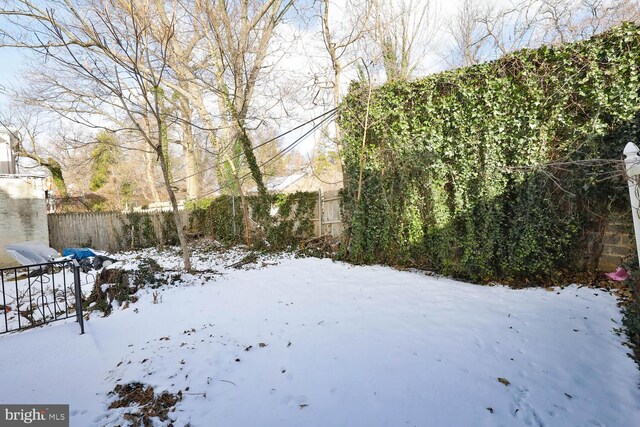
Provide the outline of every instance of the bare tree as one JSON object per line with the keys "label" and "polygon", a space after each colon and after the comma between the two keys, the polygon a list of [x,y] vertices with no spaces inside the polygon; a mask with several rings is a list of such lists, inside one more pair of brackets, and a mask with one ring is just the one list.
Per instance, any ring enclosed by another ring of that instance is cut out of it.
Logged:
{"label": "bare tree", "polygon": [[244,206],[246,206],[239,179],[239,162],[238,150],[242,152],[253,179],[256,183],[261,202],[256,209],[257,218],[267,216],[268,196],[261,171],[253,151],[253,143],[250,136],[250,110],[258,82],[264,76],[267,66],[266,60],[270,52],[271,43],[275,30],[293,4],[293,0],[238,0],[232,1],[202,2],[203,18],[202,27],[206,32],[211,72],[203,75],[201,81],[208,84],[217,97],[217,103],[220,116],[223,142],[228,148],[220,153],[231,171]]}
{"label": "bare tree", "polygon": [[486,6],[482,6],[472,0],[464,0],[457,13],[448,21],[448,30],[452,37],[453,45],[448,60],[449,64],[453,66],[467,66],[476,64],[484,60],[482,52],[487,40],[487,36],[479,22],[478,17],[487,15]]}
{"label": "bare tree", "polygon": [[[191,271],[190,252],[184,233],[182,220],[171,181],[166,147],[168,118],[164,111],[168,45],[174,34],[173,20],[166,23],[158,22],[155,11],[149,3],[135,0],[85,1],[60,0],[48,3],[49,8],[43,8],[38,1],[6,1],[0,10],[0,16],[6,17],[11,23],[0,30],[0,46],[10,46],[30,49],[56,67],[56,71],[67,77],[66,84],[51,85],[49,106],[68,119],[109,130],[115,130],[93,119],[99,111],[109,111],[123,123],[128,123],[126,127],[119,126],[115,131],[136,131],[155,154],[161,167],[165,188],[173,208],[175,225],[182,249],[185,269]],[[152,126],[142,124],[150,117]],[[83,110],[92,106],[92,111]],[[55,93],[56,99],[50,99]]]}
{"label": "bare tree", "polygon": [[[371,8],[368,2],[356,0],[348,0],[339,5],[339,11],[341,18],[340,22],[332,18],[332,2],[328,0],[321,0],[320,5],[320,18],[322,26],[322,36],[324,47],[330,59],[332,78],[329,83],[332,94],[332,108],[338,108],[341,100],[342,79],[343,71],[358,61],[359,57],[349,50],[356,47],[358,42],[364,38],[370,30],[369,26],[371,12]],[[334,120],[334,132],[333,139],[340,157],[342,157],[341,133],[339,123]],[[345,177],[343,163],[339,162],[344,182]]]}
{"label": "bare tree", "polygon": [[456,15],[447,23],[453,42],[450,64],[456,66],[472,65],[484,61],[496,58],[518,49],[527,47],[534,48],[546,43],[554,44],[570,42],[590,37],[625,21],[635,21],[640,19],[640,2],[633,0],[515,0],[505,3],[480,3],[469,0],[464,0]]}
{"label": "bare tree", "polygon": [[624,21],[637,21],[640,17],[640,3],[636,0],[542,0],[539,11],[539,24],[540,36],[537,43],[564,43],[590,37]]}
{"label": "bare tree", "polygon": [[30,159],[38,166],[45,168],[49,173],[60,196],[67,196],[67,187],[63,173],[63,168],[60,162],[52,153],[44,148],[42,142],[44,135],[43,129],[45,121],[41,112],[33,108],[22,107],[0,112],[0,128],[4,128],[15,136],[16,145],[12,148],[18,157]]}
{"label": "bare tree", "polygon": [[[204,66],[204,58],[198,58],[204,33],[198,27],[199,21],[193,18],[200,10],[197,2],[174,3],[168,7],[163,0],[155,0],[155,8],[164,27],[174,27],[174,34],[167,46],[166,58],[167,64],[172,72],[166,84],[174,90],[174,95],[171,100],[175,106],[181,131],[177,142],[182,146],[185,159],[185,167],[187,195],[187,199],[196,199],[200,197],[202,186],[202,166],[199,161],[198,149],[194,135],[195,103],[205,104],[202,99],[202,89],[197,83],[196,76],[200,68]],[[207,111],[203,113],[208,116]]]}
{"label": "bare tree", "polygon": [[491,46],[491,53],[496,56],[503,55],[518,49],[531,46],[534,40],[541,7],[540,2],[535,0],[516,0],[498,7],[494,4],[488,4],[482,8],[478,8],[473,12],[477,13],[475,21],[480,28],[480,33],[476,42],[480,47],[485,43]]}
{"label": "bare tree", "polygon": [[410,78],[418,65],[420,59],[431,46],[439,27],[437,23],[437,10],[434,3],[430,0],[399,0],[395,1],[383,0],[373,0],[374,39],[379,47],[383,66],[388,80],[406,80]]}

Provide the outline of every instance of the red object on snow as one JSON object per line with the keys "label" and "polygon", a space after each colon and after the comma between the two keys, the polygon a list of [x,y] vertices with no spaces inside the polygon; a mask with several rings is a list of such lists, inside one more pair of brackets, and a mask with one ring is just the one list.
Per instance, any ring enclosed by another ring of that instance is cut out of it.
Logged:
{"label": "red object on snow", "polygon": [[618,267],[615,272],[607,273],[604,274],[610,279],[616,281],[623,281],[629,278],[629,274],[624,268],[620,267]]}

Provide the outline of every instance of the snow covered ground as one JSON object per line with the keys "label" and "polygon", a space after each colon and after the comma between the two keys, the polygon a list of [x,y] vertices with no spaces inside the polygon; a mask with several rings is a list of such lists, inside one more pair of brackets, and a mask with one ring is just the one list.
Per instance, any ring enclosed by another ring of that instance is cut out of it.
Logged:
{"label": "snow covered ground", "polygon": [[[615,331],[622,319],[614,297],[603,291],[574,286],[552,291],[541,289],[513,290],[503,287],[484,287],[377,266],[357,267],[325,260],[284,256],[259,260],[247,269],[224,268],[244,255],[236,250],[222,255],[196,253],[195,267],[206,272],[182,276],[182,282],[161,288],[154,304],[152,290],[139,291],[140,300],[103,318],[95,314],[85,324],[87,333],[80,337],[78,325],[71,321],[58,322],[45,327],[0,337],[0,403],[69,403],[72,426],[121,425],[123,413],[132,408],[107,409],[115,397],[107,395],[117,385],[137,381],[174,394],[181,390],[183,398],[169,415],[177,426],[436,426],[524,425],[577,426],[593,425],[636,426],[640,418],[640,374]],[[180,264],[177,254],[155,256],[165,268],[174,269]]]}

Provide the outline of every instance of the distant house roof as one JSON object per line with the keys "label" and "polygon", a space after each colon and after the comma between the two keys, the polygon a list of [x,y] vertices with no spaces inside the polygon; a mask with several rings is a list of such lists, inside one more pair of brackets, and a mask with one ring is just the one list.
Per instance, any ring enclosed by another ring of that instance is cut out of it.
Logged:
{"label": "distant house roof", "polygon": [[[342,189],[342,181],[341,176],[333,175],[323,176],[327,179],[321,179],[313,173],[312,168],[306,168],[287,176],[281,176],[268,179],[265,184],[268,192],[277,193],[292,193],[300,191],[317,191],[320,189],[323,191],[330,191]],[[248,192],[257,192],[255,187]]]}
{"label": "distant house roof", "polygon": [[300,172],[287,176],[279,177],[275,177],[268,180],[266,184],[267,190],[270,192],[284,192],[287,188],[291,186],[303,178],[308,174],[306,173]]}

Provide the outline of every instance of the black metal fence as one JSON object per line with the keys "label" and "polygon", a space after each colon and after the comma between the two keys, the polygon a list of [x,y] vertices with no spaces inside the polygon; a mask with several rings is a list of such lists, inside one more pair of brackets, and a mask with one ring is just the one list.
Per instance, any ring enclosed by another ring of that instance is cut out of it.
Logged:
{"label": "black metal fence", "polygon": [[63,260],[25,266],[0,269],[1,299],[0,304],[0,334],[31,328],[55,321],[75,317],[80,326],[81,334],[84,334],[80,269],[78,262],[74,260]]}

